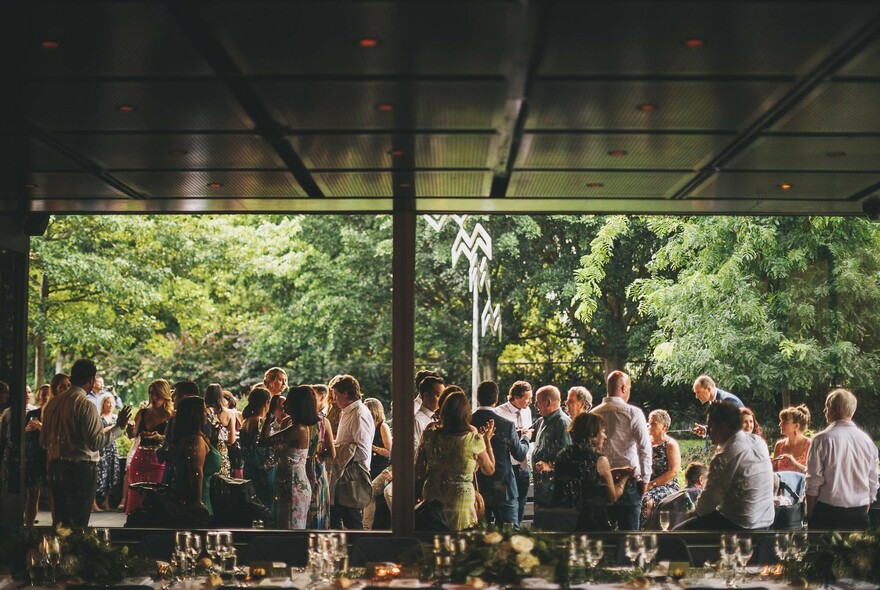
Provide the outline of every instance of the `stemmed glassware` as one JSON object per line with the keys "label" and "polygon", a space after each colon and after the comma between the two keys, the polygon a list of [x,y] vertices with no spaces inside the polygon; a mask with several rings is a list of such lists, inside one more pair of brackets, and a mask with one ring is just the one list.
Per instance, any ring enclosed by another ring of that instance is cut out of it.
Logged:
{"label": "stemmed glassware", "polygon": [[233,537],[232,533],[228,531],[219,531],[217,538],[217,554],[221,562],[221,569],[224,571],[234,571],[237,567],[237,552],[234,546]]}
{"label": "stemmed glassware", "polygon": [[452,566],[453,560],[456,550],[455,545],[455,541],[452,535],[444,534],[446,535],[435,535],[433,543],[433,552],[435,560],[435,567],[434,572],[435,578],[439,581],[446,581],[452,578]]}
{"label": "stemmed glassware", "polygon": [[641,535],[635,534],[628,534],[625,538],[625,553],[629,560],[637,567],[641,568],[644,555],[644,547]]}
{"label": "stemmed glassware", "polygon": [[193,534],[188,531],[177,531],[175,534],[175,549],[172,558],[172,563],[175,567],[176,572],[178,579],[183,580],[189,577],[191,557],[190,550],[192,543]]}
{"label": "stemmed glassware", "polygon": [[794,532],[791,536],[791,541],[789,547],[792,559],[800,561],[806,556],[809,546],[808,534],[805,532]]}
{"label": "stemmed glassware", "polygon": [[45,581],[47,585],[56,585],[57,569],[61,560],[61,552],[60,541],[57,536],[44,537],[44,543],[42,546],[44,553],[43,559],[47,566],[46,573],[46,577]]}
{"label": "stemmed glassware", "polygon": [[775,534],[775,541],[774,546],[777,556],[782,560],[789,560],[791,553],[791,534],[786,532],[779,532]]}
{"label": "stemmed glassware", "polygon": [[604,556],[603,540],[599,539],[593,539],[588,541],[586,548],[585,557],[587,561],[587,565],[591,568],[595,568]]}
{"label": "stemmed glassware", "polygon": [[738,539],[737,564],[742,568],[746,567],[751,559],[753,554],[753,547],[752,538],[747,536],[740,536]]}
{"label": "stemmed glassware", "polygon": [[739,547],[737,535],[733,534],[722,534],[719,539],[720,543],[720,568],[723,573],[726,584],[729,588],[736,587],[737,564],[739,552]]}
{"label": "stemmed glassware", "polygon": [[642,553],[645,564],[644,566],[647,572],[651,571],[653,562],[657,554],[659,548],[657,535],[653,533],[647,533],[642,536]]}
{"label": "stemmed glassware", "polygon": [[659,523],[661,528],[664,532],[669,530],[671,522],[671,514],[669,508],[664,508],[659,511]]}
{"label": "stemmed glassware", "polygon": [[47,566],[41,550],[37,549],[31,549],[26,554],[26,565],[28,572],[30,582],[30,586],[39,586],[43,584],[45,580]]}

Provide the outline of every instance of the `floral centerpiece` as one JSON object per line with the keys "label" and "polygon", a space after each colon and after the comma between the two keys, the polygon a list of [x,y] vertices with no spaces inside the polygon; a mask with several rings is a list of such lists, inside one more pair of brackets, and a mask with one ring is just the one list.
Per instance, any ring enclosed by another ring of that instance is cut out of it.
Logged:
{"label": "floral centerpiece", "polygon": [[553,538],[534,534],[526,528],[516,532],[507,529],[488,528],[477,530],[466,534],[467,543],[453,565],[453,577],[460,581],[478,578],[488,582],[507,584],[517,583],[524,578],[543,573],[545,577],[555,578],[561,552]]}
{"label": "floral centerpiece", "polygon": [[99,584],[114,584],[128,577],[139,575],[150,575],[155,569],[155,562],[130,553],[127,546],[118,547],[107,544],[92,529],[74,530],[61,527],[47,530],[28,528],[6,530],[0,546],[0,553],[3,564],[9,568],[15,577],[26,577],[26,557],[29,552],[39,551],[45,536],[57,536],[60,547],[60,558],[56,573],[58,580],[78,580]]}
{"label": "floral centerpiece", "polygon": [[837,532],[815,537],[808,550],[807,559],[799,560],[789,560],[784,563],[785,577],[790,581],[829,584],[843,578],[847,578],[880,583],[880,528],[861,532],[855,532],[843,535]]}

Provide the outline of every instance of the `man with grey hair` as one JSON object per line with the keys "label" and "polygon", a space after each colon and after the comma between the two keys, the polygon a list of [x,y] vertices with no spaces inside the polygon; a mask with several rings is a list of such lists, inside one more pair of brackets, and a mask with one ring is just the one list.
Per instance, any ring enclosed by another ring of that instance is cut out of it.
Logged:
{"label": "man with grey hair", "polygon": [[543,506],[549,506],[553,503],[554,489],[554,480],[553,476],[555,460],[560,450],[570,445],[571,441],[568,429],[571,422],[570,418],[561,411],[561,394],[558,388],[552,385],[547,385],[538,389],[536,393],[536,406],[541,417],[535,424],[535,446],[532,460],[534,479],[534,498],[536,510]]}
{"label": "man with grey hair", "polygon": [[866,529],[869,525],[868,510],[878,491],[878,450],[870,437],[853,423],[852,419],[857,407],[857,399],[850,391],[840,388],[830,392],[826,399],[824,412],[828,427],[813,438],[807,457],[807,468],[805,486],[807,519],[811,529]]}
{"label": "man with grey hair", "polygon": [[589,412],[592,407],[593,396],[586,387],[580,386],[573,386],[568,391],[564,405],[569,416],[573,421],[579,414]]}

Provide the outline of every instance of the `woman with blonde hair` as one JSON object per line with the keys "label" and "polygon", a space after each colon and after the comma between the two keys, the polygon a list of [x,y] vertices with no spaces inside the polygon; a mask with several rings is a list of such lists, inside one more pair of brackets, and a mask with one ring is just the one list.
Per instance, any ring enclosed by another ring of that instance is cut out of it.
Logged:
{"label": "woman with blonde hair", "polygon": [[70,385],[69,377],[65,374],[59,373],[54,376],[50,384],[43,385],[38,390],[36,396],[37,408],[28,412],[25,417],[26,424],[24,437],[25,455],[25,484],[26,488],[25,503],[25,526],[33,526],[37,516],[41,486],[47,483],[47,457],[46,450],[39,444],[39,438],[42,427],[42,410],[53,396],[66,390]]}
{"label": "woman with blonde hair", "polygon": [[773,455],[773,465],[774,471],[794,471],[802,473],[806,473],[806,458],[812,440],[804,434],[808,428],[811,417],[810,412],[806,405],[801,405],[796,407],[789,407],[782,410],[779,415],[780,419],[779,427],[783,438],[776,442]]}
{"label": "woman with blonde hair", "polygon": [[[108,445],[101,450],[99,463],[97,493],[100,499],[99,507],[103,510],[110,510],[110,496],[120,481],[120,472],[118,450],[115,442]],[[104,393],[99,397],[100,418],[105,432],[113,428],[116,422],[115,409],[115,396],[111,393]]]}
{"label": "woman with blonde hair", "polygon": [[288,384],[287,381],[288,378],[286,373],[281,367],[272,367],[265,372],[264,377],[263,384],[273,397],[281,394],[286,389]]}
{"label": "woman with blonde hair", "polygon": [[[139,437],[139,442],[129,468],[129,484],[142,482],[161,483],[164,473],[165,463],[159,460],[156,453],[165,438],[167,424],[174,411],[170,383],[164,379],[156,379],[148,386],[149,404],[138,412],[133,422],[130,422],[127,432],[129,438]],[[143,499],[138,491],[129,489],[126,505],[126,515],[142,506]]]}

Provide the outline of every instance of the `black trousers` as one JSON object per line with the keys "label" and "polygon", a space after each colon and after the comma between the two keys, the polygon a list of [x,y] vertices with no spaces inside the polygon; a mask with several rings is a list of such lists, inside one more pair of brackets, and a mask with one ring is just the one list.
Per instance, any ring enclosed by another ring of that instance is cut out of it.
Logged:
{"label": "black trousers", "polygon": [[809,528],[813,530],[866,530],[869,526],[868,506],[854,507],[837,507],[817,501],[814,507],[812,515],[808,521]]}
{"label": "black trousers", "polygon": [[741,531],[746,529],[734,523],[716,511],[706,515],[694,517],[684,521],[674,528],[674,530],[699,530],[722,531]]}
{"label": "black trousers", "polygon": [[48,471],[48,485],[53,495],[55,514],[55,524],[73,528],[84,528],[88,526],[97,486],[98,470],[98,464],[90,461],[72,462],[56,460],[49,462]]}
{"label": "black trousers", "polygon": [[330,518],[330,528],[335,529],[342,529],[344,525],[346,530],[363,530],[363,511],[360,509],[342,506],[337,504],[331,505]]}

